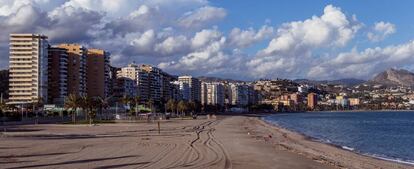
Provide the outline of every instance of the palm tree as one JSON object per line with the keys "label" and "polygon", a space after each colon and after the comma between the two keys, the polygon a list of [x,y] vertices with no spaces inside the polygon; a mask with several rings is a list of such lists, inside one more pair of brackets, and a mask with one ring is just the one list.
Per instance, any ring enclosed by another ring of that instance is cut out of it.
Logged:
{"label": "palm tree", "polygon": [[150,98],[147,103],[150,108],[152,114],[153,110],[153,106],[154,102],[152,98]]}
{"label": "palm tree", "polygon": [[95,119],[96,113],[96,109],[99,107],[101,107],[101,103],[98,97],[87,97],[87,114],[89,118],[89,124],[92,125],[93,121],[94,117]]}
{"label": "palm tree", "polygon": [[109,100],[110,100],[112,96],[108,97],[98,97],[100,103],[100,107],[101,115],[102,117],[102,111],[107,109],[108,107],[109,109]]}
{"label": "palm tree", "polygon": [[[75,125],[76,119],[76,114],[77,110],[80,105],[80,101],[76,95],[72,94],[70,94],[66,99],[65,104],[65,108],[67,109],[71,109],[72,113],[72,121]],[[76,111],[73,111],[74,110]]]}
{"label": "palm tree", "polygon": [[34,103],[33,101],[33,113],[37,114],[36,115],[36,122],[37,124],[38,111],[39,107],[43,107],[43,99],[44,98],[40,97],[36,100],[35,101]]}
{"label": "palm tree", "polygon": [[0,112],[1,124],[3,124],[3,122],[4,112],[5,112],[7,108],[7,104],[4,104],[6,103],[2,100],[0,100]]}
{"label": "palm tree", "polygon": [[171,111],[172,114],[176,108],[176,103],[173,99],[169,99],[166,105],[166,107],[167,111]]}
{"label": "palm tree", "polygon": [[121,102],[124,106],[125,109],[126,105],[127,107],[130,102],[130,98],[126,95],[125,95],[121,98]]}
{"label": "palm tree", "polygon": [[177,109],[180,113],[181,111],[181,115],[184,115],[184,112],[187,111],[188,108],[186,102],[182,100],[178,103],[177,108]]}
{"label": "palm tree", "polygon": [[88,96],[84,95],[85,96],[81,96],[79,99],[80,107],[81,107],[83,112],[85,116],[85,120],[88,120],[88,114],[87,116],[89,106],[90,104],[90,98]]}
{"label": "palm tree", "polygon": [[192,101],[188,103],[188,109],[190,110],[191,114],[191,116],[196,109],[196,103]]}
{"label": "palm tree", "polygon": [[135,115],[137,118],[138,111],[138,107],[140,103],[141,99],[141,97],[139,96],[135,96],[137,97],[134,97],[135,111]]}

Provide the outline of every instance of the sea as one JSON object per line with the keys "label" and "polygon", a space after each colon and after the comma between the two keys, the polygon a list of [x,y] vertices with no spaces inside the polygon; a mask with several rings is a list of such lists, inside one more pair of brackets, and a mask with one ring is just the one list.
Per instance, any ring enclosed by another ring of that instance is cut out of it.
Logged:
{"label": "sea", "polygon": [[331,144],[338,147],[361,154],[385,160],[414,165],[414,112],[404,111],[381,111],[379,112],[316,112],[296,113],[276,114],[263,117],[263,120],[283,128],[302,134],[311,138],[316,141]]}

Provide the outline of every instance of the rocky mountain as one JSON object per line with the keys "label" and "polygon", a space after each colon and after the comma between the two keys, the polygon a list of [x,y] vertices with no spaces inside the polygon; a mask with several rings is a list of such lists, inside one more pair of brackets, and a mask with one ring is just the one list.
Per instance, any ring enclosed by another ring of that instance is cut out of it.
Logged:
{"label": "rocky mountain", "polygon": [[352,86],[364,83],[366,81],[358,79],[350,78],[345,78],[347,79],[329,80],[323,80],[319,81],[315,80],[301,79],[297,79],[293,81],[300,84],[306,84],[315,85],[326,84],[341,85],[348,86]]}
{"label": "rocky mountain", "polygon": [[394,69],[392,68],[380,73],[370,80],[369,83],[374,84],[380,84],[388,86],[414,86],[414,73],[404,69]]}
{"label": "rocky mountain", "polygon": [[8,70],[0,70],[0,94],[3,93],[3,97],[7,98],[8,96],[8,87],[9,79],[8,81],[9,76],[8,74]]}

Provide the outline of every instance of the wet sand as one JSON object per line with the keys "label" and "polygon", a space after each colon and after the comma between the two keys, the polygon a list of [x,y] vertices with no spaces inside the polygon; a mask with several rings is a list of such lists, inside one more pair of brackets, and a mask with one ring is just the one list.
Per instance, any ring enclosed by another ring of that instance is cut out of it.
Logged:
{"label": "wet sand", "polygon": [[265,134],[271,133],[273,137],[271,140],[272,144],[278,147],[281,149],[303,155],[304,156],[315,161],[329,165],[335,168],[344,168],[367,169],[377,168],[388,169],[414,169],[414,166],[395,162],[387,161],[363,155],[350,151],[331,145],[322,143],[315,141],[310,138],[305,136],[265,122],[260,120],[256,117],[251,117],[246,119],[246,124],[250,125],[250,128],[248,130],[262,134],[267,133]]}
{"label": "wet sand", "polygon": [[[135,123],[105,124],[96,126],[78,125],[34,125],[8,126],[6,132],[2,132],[0,136],[0,168],[158,168],[240,168],[244,169],[257,168],[278,168],[282,169],[307,168],[337,168],[341,166],[349,168],[375,168],[382,164],[386,168],[403,168],[408,166],[392,163],[361,156],[323,144],[309,141],[299,135],[269,125],[255,117],[235,116],[229,116],[216,119],[182,120],[161,121],[161,130],[159,134],[157,123]],[[366,158],[368,162],[361,165],[353,165]],[[375,166],[369,163],[380,161]],[[344,158],[340,160],[331,160],[331,154],[334,159]],[[0,131],[5,130],[0,125]],[[328,154],[324,151],[334,151]],[[267,137],[270,133],[272,138]]]}

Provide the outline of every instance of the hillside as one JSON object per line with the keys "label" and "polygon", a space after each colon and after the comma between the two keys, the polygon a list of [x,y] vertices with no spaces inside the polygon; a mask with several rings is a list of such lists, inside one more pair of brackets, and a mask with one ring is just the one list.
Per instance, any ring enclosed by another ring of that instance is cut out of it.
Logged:
{"label": "hillside", "polygon": [[389,69],[385,71],[380,73],[370,80],[369,83],[374,84],[380,84],[388,86],[414,86],[414,73],[404,69]]}

